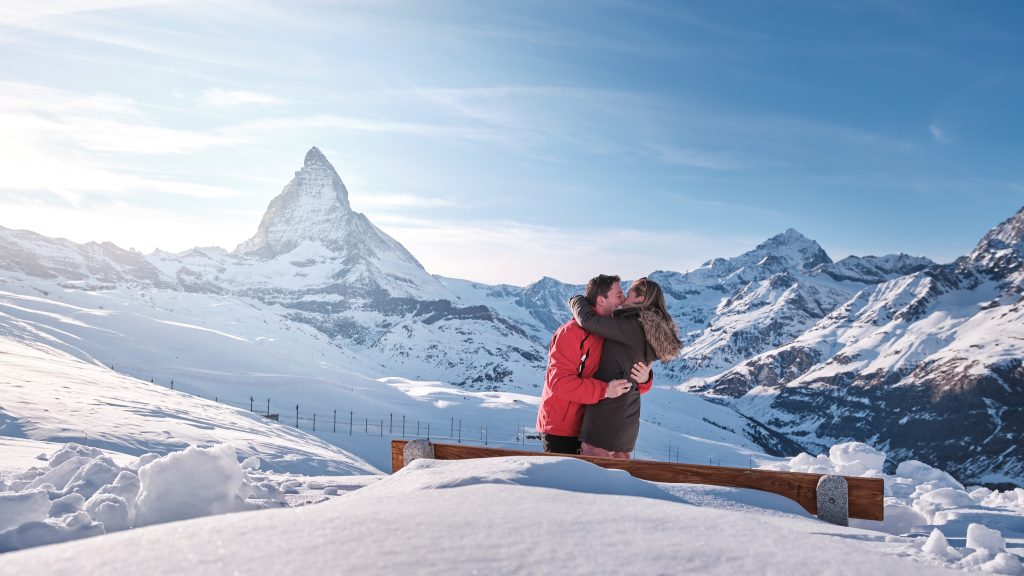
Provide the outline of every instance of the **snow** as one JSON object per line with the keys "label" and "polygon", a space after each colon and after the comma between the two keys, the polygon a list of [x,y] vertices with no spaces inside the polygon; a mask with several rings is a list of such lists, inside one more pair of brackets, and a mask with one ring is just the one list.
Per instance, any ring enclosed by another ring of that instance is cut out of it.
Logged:
{"label": "snow", "polygon": [[[338,347],[308,326],[292,322],[242,300],[221,296],[123,288],[89,292],[18,281],[0,291],[0,351],[4,365],[0,385],[12,385],[0,407],[0,427],[6,413],[12,420],[4,434],[63,442],[83,442],[138,456],[150,451],[162,454],[193,444],[232,443],[244,457],[261,456],[273,469],[311,474],[327,473],[337,449],[360,456],[359,472],[390,467],[390,437],[401,438],[403,416],[411,434],[430,425],[432,437],[451,435],[451,440],[541,450],[534,430],[542,374],[526,390],[470,391],[443,381],[389,377],[376,359]],[[645,396],[637,457],[746,467],[770,459],[744,432],[749,423],[732,409],[663,387],[672,382],[656,368],[655,389]],[[314,454],[294,445],[295,434],[312,433],[312,411],[319,411],[316,435],[324,442]],[[429,370],[426,361],[395,352],[394,370]],[[462,345],[464,321],[436,345],[445,348]],[[249,412],[251,397],[258,412],[278,413],[290,426],[275,425]],[[414,322],[411,328],[424,341],[440,332]],[[301,433],[294,429],[295,404],[301,405]],[[37,312],[76,319],[74,326]],[[355,419],[355,434],[349,435],[348,419]],[[9,304],[33,311],[15,313]],[[362,432],[365,422],[373,435]]]}
{"label": "snow", "polygon": [[[271,469],[309,474],[373,474],[379,470],[361,458],[294,428],[277,424],[251,412],[135,379],[38,343],[2,337],[4,325],[0,317],[0,389],[4,390],[0,407],[0,433],[8,436],[91,445],[72,453],[58,453],[51,458],[52,469],[35,484],[64,485],[73,480],[80,483],[78,489],[87,499],[98,487],[95,482],[110,480],[116,475],[110,462],[94,460],[100,455],[98,447],[139,457],[149,452],[164,454],[192,445],[207,446],[224,443],[235,445],[245,457],[262,456]],[[80,466],[85,461],[96,462],[88,472],[81,471]],[[89,474],[74,480],[74,474]]]}
{"label": "snow", "polygon": [[[846,474],[858,470],[864,472],[852,475],[882,477],[885,484],[885,521],[850,520],[851,526],[876,530],[895,535],[916,535],[914,539],[927,538],[920,546],[923,552],[951,566],[1005,574],[1024,574],[1017,555],[1024,549],[1024,489],[999,492],[983,488],[967,489],[945,472],[913,460],[899,463],[893,476],[879,471],[886,454],[862,443],[851,442],[833,446],[828,456],[801,454],[787,461],[764,464],[762,468],[787,471],[829,474]],[[1008,552],[1007,541],[1012,541],[1015,547],[1007,557],[998,556]],[[948,538],[965,544],[958,548],[951,545]]]}
{"label": "snow", "polygon": [[968,526],[967,533],[967,547],[977,550],[985,550],[994,555],[1005,551],[1005,542],[1000,532],[988,528],[982,525],[973,523]]}
{"label": "snow", "polygon": [[[283,507],[322,500],[331,495],[337,496],[344,485],[333,480],[260,471],[258,459],[250,458],[239,464],[234,446],[221,444],[208,448],[190,447],[161,457],[150,453],[139,458],[118,457],[119,464],[108,452],[73,444],[56,447],[41,466],[36,465],[23,470],[6,470],[2,473],[7,490],[0,493],[0,553],[164,523],[231,512]],[[348,482],[349,486],[364,486],[379,477],[358,477]],[[4,455],[19,442],[32,443],[7,438],[0,452]]]}
{"label": "snow", "polygon": [[0,532],[17,527],[27,522],[45,518],[50,508],[50,501],[45,490],[41,489],[33,489],[22,492],[8,492],[0,493]]}
{"label": "snow", "polygon": [[143,526],[170,521],[224,513],[235,510],[239,488],[242,482],[243,471],[237,460],[235,448],[229,444],[224,444],[208,449],[190,447],[183,451],[170,454],[143,467],[139,471],[141,486],[138,496],[135,526]]}
{"label": "snow", "polygon": [[[988,519],[1007,512],[1001,531],[972,521],[956,532],[956,523],[927,518],[904,504],[920,521],[904,530],[892,531],[894,504],[953,491],[942,475],[914,462],[901,468],[914,478],[886,476],[886,522],[854,521],[850,529],[821,523],[790,500],[774,494],[724,487],[650,483],[576,459],[515,457],[462,461],[417,460],[390,477],[363,477],[338,483],[339,477],[313,477],[260,471],[259,457],[240,458],[231,444],[132,458],[74,444],[56,446],[42,457],[27,457],[40,443],[6,438],[0,454],[15,453],[28,470],[5,470],[1,478],[12,489],[1,494],[0,575],[95,573],[116,565],[118,570],[159,574],[275,573],[329,571],[434,573],[469,566],[480,572],[553,572],[575,574],[625,570],[642,573],[689,571],[712,574],[756,573],[940,573],[945,567],[1024,575],[1015,551],[1022,545],[1024,510],[989,509],[979,502],[1018,504],[1019,493],[960,488],[960,497],[932,499],[945,512],[968,512]],[[835,445],[828,456],[803,455],[765,467],[791,470],[857,468],[875,474],[880,452],[860,443]],[[597,542],[616,542],[614,555],[586,553]],[[40,478],[49,478],[44,489],[27,487]],[[974,503],[964,510],[962,497]]]}
{"label": "snow", "polygon": [[[417,461],[392,476],[342,497],[314,506],[211,517],[132,530],[106,537],[10,553],[0,565],[2,575],[97,573],[115,567],[120,572],[156,574],[295,573],[441,573],[446,572],[587,574],[626,571],[635,573],[770,574],[861,574],[865,573],[946,574],[943,564],[908,542],[883,540],[866,530],[833,526],[806,517],[695,505],[659,486],[573,459],[513,457],[467,461]],[[610,552],[595,553],[600,546]]]}
{"label": "snow", "polygon": [[948,544],[948,542],[944,535],[938,528],[934,528],[922,548],[923,552],[944,560],[953,561],[960,560],[962,556],[960,552]]}

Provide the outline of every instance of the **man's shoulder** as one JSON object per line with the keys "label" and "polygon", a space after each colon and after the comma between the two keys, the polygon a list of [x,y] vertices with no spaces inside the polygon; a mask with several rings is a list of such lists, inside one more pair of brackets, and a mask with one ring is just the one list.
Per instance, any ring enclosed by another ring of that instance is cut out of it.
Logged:
{"label": "man's shoulder", "polygon": [[555,332],[553,341],[570,341],[579,342],[588,337],[594,339],[601,340],[602,338],[596,334],[588,333],[574,320],[569,320],[558,328]]}

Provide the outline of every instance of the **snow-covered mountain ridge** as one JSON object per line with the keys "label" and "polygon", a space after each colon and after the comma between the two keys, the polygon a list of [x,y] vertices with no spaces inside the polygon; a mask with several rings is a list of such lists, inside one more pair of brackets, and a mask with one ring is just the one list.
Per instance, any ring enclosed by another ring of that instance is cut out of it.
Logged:
{"label": "snow-covered mountain ridge", "polygon": [[[682,331],[685,347],[679,360],[656,368],[656,384],[682,386],[742,409],[753,421],[786,434],[795,446],[823,446],[842,439],[873,440],[902,457],[915,457],[955,470],[969,480],[992,474],[1016,483],[1021,475],[1012,461],[982,462],[998,445],[982,448],[978,457],[938,461],[925,445],[950,444],[947,457],[958,458],[955,438],[937,423],[938,440],[924,439],[902,447],[896,436],[913,436],[898,419],[882,431],[880,421],[866,419],[858,426],[839,425],[832,397],[813,386],[806,389],[819,400],[804,412],[802,428],[788,423],[781,404],[764,406],[773,389],[832,370],[845,376],[831,379],[843,390],[852,381],[918,382],[943,375],[941,388],[963,388],[968,395],[987,377],[1006,384],[1011,401],[984,395],[995,415],[1019,396],[1019,351],[1009,342],[1018,336],[1015,307],[1022,283],[1019,216],[989,233],[972,253],[947,266],[909,255],[850,257],[836,262],[815,242],[790,229],[733,258],[716,258],[689,272],[656,271],[649,276],[664,285],[668,304]],[[539,395],[550,333],[569,317],[563,302],[583,287],[545,278],[527,287],[488,285],[430,275],[404,247],[352,209],[348,190],[328,160],[314,147],[291,182],[271,201],[255,235],[232,252],[217,248],[196,248],[176,255],[159,251],[147,256],[108,244],[79,244],[0,228],[0,282],[46,289],[142,292],[170,301],[184,294],[221,298],[265,315],[269,322],[308,327],[323,337],[322,343],[368,373],[447,382],[469,389],[520,391]],[[843,334],[809,345],[815,334],[831,334],[829,326],[841,326]],[[819,436],[806,431],[818,418],[833,431]],[[761,434],[764,449],[776,454],[780,444]],[[938,299],[951,320],[930,316]],[[644,418],[663,420],[672,416],[645,410]],[[978,349],[994,355],[978,363]],[[203,326],[207,314],[188,322]],[[921,399],[900,399],[913,407]]]}
{"label": "snow-covered mountain ridge", "polygon": [[988,233],[970,254],[948,265],[934,266],[860,292],[789,343],[759,355],[710,378],[688,382],[688,387],[739,399],[734,404],[746,414],[764,419],[771,427],[808,446],[827,446],[831,437],[865,439],[899,457],[910,456],[947,468],[965,480],[995,484],[1021,484],[1024,477],[1024,332],[1024,239],[1024,209]]}

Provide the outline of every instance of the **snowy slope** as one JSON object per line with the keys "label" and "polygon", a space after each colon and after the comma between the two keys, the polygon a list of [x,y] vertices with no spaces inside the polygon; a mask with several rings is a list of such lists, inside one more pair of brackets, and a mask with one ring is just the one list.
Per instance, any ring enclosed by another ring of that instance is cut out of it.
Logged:
{"label": "snowy slope", "polygon": [[[411,380],[386,375],[383,368],[365,371],[368,362],[331,343],[319,332],[223,296],[184,293],[80,290],[51,286],[46,290],[9,281],[0,292],[0,338],[8,336],[12,345],[29,346],[59,357],[58,349],[76,357],[101,384],[131,375],[148,385],[151,378],[159,390],[189,393],[247,409],[252,398],[255,411],[267,412],[266,400],[271,399],[270,412],[281,414],[282,422],[294,423],[295,405],[300,406],[301,428],[311,433],[313,413],[321,424],[315,434],[385,470],[390,466],[389,439],[402,436],[402,422],[411,436],[418,426],[424,435],[430,425],[432,434],[470,442],[509,443],[539,450],[537,439],[527,439],[535,422],[539,393],[468,391],[444,382]],[[767,457],[755,439],[767,433],[731,409],[658,386],[647,397],[638,456],[699,462],[713,459],[744,466]],[[18,354],[0,357],[7,372],[32,374],[29,380],[47,383],[60,377],[45,370],[47,365]],[[25,405],[35,403],[30,424],[38,430],[64,427],[50,420],[47,396],[24,397]],[[67,401],[89,405],[91,390],[82,387]],[[78,429],[66,435],[30,436],[37,439],[77,440]],[[150,423],[139,421],[143,433]]]}
{"label": "snowy slope", "polygon": [[5,436],[51,441],[72,441],[135,456],[152,452],[163,454],[190,446],[208,446],[227,442],[237,446],[242,457],[259,456],[274,470],[315,474],[368,474],[379,472],[364,460],[291,427],[278,424],[250,412],[138,380],[77,359],[48,347],[0,336],[0,357],[3,369],[0,373],[0,389],[3,393],[0,409],[0,431]]}

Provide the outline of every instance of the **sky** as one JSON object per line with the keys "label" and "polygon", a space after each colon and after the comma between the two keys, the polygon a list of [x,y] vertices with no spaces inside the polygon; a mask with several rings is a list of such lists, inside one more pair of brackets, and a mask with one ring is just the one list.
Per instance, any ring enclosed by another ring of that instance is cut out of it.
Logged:
{"label": "sky", "polygon": [[39,0],[0,5],[0,226],[82,241],[106,241],[145,252],[217,245],[231,249],[254,234],[265,207],[301,167],[305,152],[315,144],[331,160],[349,190],[351,206],[405,245],[433,273],[485,282],[524,285],[546,276],[579,283],[599,272],[635,277],[657,270],[689,271],[710,258],[735,256],[790,227],[819,242],[832,257],[903,252],[947,262],[970,251],[984,233],[1024,206],[1024,34],[1024,3],[959,1],[581,2],[174,0]]}

